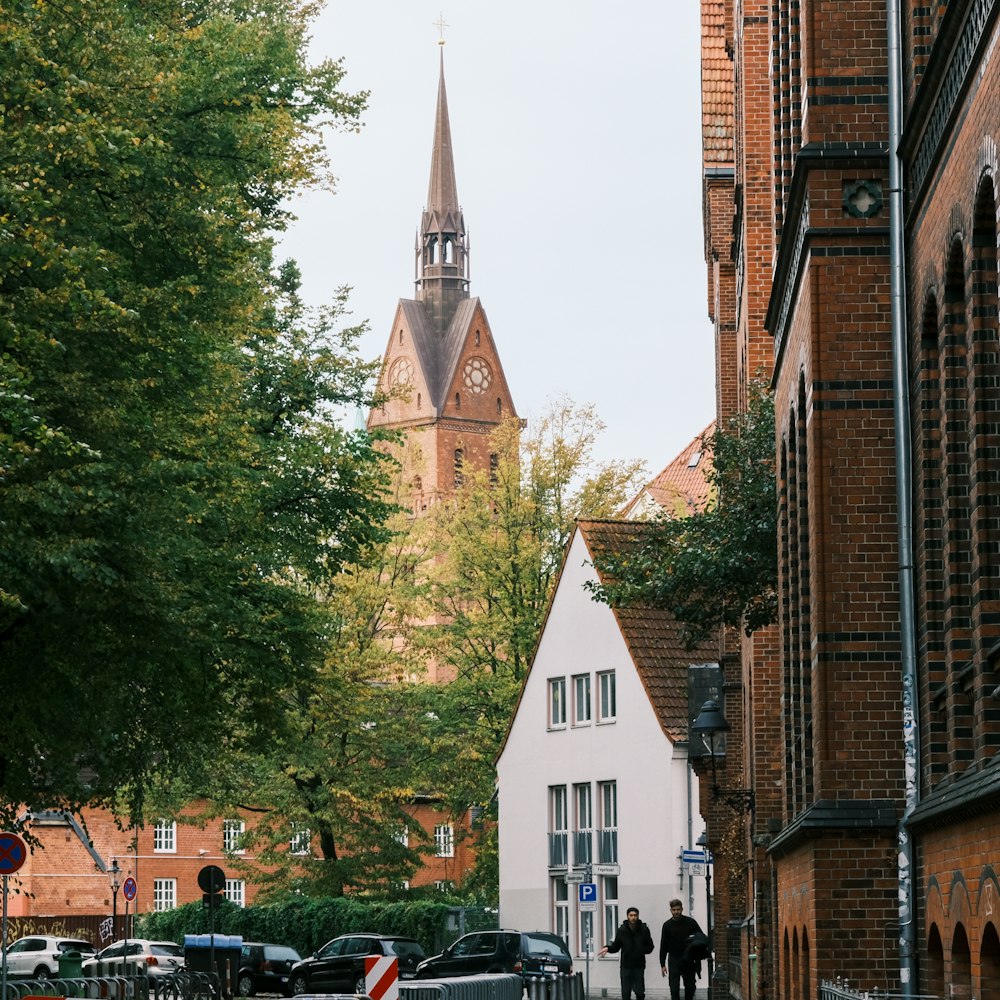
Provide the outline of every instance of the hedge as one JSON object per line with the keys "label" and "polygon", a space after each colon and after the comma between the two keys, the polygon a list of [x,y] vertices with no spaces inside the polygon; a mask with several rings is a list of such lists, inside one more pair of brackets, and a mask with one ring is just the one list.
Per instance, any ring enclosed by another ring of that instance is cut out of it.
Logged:
{"label": "hedge", "polygon": [[[215,933],[243,936],[244,941],[278,943],[292,946],[303,956],[310,955],[330,939],[346,933],[374,932],[415,938],[429,955],[437,953],[463,932],[497,927],[497,912],[479,907],[457,907],[434,901],[391,902],[352,897],[317,899],[294,897],[280,902],[243,907],[221,900],[214,916]],[[171,910],[140,915],[136,919],[136,937],[182,942],[186,934],[207,933],[209,929],[209,913],[200,901]]]}

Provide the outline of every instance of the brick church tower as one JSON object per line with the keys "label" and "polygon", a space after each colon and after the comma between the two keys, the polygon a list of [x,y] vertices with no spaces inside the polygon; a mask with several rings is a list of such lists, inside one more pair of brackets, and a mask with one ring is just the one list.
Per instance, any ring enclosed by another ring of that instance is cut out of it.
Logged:
{"label": "brick church tower", "polygon": [[367,427],[404,430],[405,442],[400,456],[403,466],[404,496],[412,497],[412,510],[417,514],[461,485],[463,474],[473,469],[488,469],[491,463],[490,434],[501,422],[516,415],[489,323],[480,300],[469,295],[469,243],[464,218],[458,199],[443,64],[442,49],[428,195],[415,250],[415,298],[399,300],[385,353],[379,387],[389,396],[384,405],[370,411]]}

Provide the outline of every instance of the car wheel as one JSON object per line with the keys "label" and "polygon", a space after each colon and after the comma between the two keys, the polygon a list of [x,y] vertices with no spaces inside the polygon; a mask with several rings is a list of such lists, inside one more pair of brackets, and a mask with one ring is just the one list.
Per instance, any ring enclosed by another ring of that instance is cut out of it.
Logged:
{"label": "car wheel", "polygon": [[307,985],[306,976],[299,974],[293,977],[291,981],[291,995],[302,995],[307,993]]}
{"label": "car wheel", "polygon": [[363,975],[356,978],[354,986],[354,992],[359,995],[367,995],[367,987],[365,978]]}
{"label": "car wheel", "polygon": [[33,977],[36,980],[42,981],[51,979],[53,975],[52,971],[47,966],[40,966],[34,970]]}
{"label": "car wheel", "polygon": [[255,993],[253,977],[250,974],[244,973],[238,977],[237,986],[238,995],[245,997],[252,997]]}

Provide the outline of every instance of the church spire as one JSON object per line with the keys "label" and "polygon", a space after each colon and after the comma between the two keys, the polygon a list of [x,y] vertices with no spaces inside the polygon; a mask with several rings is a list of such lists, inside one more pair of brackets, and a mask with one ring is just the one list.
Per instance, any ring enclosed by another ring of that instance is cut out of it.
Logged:
{"label": "church spire", "polygon": [[424,303],[439,334],[443,334],[447,329],[458,303],[469,296],[468,246],[463,215],[458,201],[444,73],[442,46],[440,62],[437,104],[427,201],[421,220],[421,230],[416,251],[416,298]]}

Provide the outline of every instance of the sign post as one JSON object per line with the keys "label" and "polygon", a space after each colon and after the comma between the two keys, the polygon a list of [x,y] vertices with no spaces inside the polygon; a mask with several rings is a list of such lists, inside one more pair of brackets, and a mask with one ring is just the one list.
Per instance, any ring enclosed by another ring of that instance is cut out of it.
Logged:
{"label": "sign post", "polygon": [[8,897],[8,876],[18,871],[26,861],[27,851],[25,842],[17,833],[3,832],[0,836],[0,875],[2,875],[2,921],[0,921],[0,947],[2,947],[2,968],[0,968],[0,1000],[5,1000],[7,992],[7,955]]}
{"label": "sign post", "polygon": [[137,883],[133,877],[129,876],[124,881],[122,885],[122,891],[125,902],[125,907],[123,941],[123,966],[122,975],[128,975],[127,961],[128,953],[129,911],[129,905],[135,899],[137,892]]}

